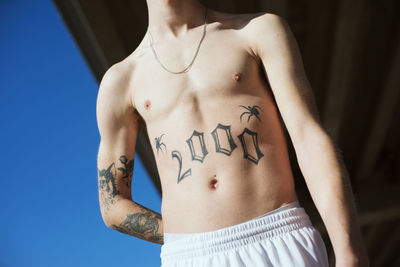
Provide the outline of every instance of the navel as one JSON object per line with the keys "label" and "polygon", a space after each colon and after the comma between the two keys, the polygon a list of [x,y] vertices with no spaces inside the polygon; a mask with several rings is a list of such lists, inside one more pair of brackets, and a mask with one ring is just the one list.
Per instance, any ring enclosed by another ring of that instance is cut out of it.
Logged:
{"label": "navel", "polygon": [[240,73],[236,72],[235,72],[233,76],[234,80],[239,82],[240,78],[241,78]]}
{"label": "navel", "polygon": [[148,110],[149,110],[151,106],[151,102],[148,100],[146,100],[144,104],[145,109]]}
{"label": "navel", "polygon": [[216,177],[216,176],[215,174],[211,180],[209,185],[211,189],[216,189],[218,186],[218,181]]}

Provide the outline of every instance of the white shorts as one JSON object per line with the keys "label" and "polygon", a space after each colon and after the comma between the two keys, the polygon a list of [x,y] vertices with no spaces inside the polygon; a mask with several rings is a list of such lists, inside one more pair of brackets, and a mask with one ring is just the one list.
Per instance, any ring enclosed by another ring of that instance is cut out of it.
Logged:
{"label": "white shorts", "polygon": [[282,266],[286,267],[297,266],[312,267],[329,266],[325,245],[318,230],[314,227],[305,211],[296,201],[273,211],[239,224],[208,232],[186,234],[164,233],[164,243],[161,248],[161,259],[162,267],[243,267]]}

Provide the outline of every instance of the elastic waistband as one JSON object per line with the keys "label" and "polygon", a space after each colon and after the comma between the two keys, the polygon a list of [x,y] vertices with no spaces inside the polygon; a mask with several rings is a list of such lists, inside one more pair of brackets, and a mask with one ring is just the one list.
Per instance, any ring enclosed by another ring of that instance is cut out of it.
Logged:
{"label": "elastic waistband", "polygon": [[242,223],[220,229],[213,231],[192,234],[190,237],[181,239],[162,245],[160,255],[163,263],[170,261],[176,261],[195,257],[199,257],[237,248],[250,243],[274,237],[279,235],[285,233],[305,227],[311,226],[312,224],[303,207],[295,207],[261,217],[252,219]]}

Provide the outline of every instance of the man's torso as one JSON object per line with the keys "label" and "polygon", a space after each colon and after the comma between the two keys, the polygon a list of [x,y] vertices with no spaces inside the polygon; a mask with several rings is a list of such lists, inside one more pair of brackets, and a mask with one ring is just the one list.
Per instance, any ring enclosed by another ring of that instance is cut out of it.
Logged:
{"label": "man's torso", "polygon": [[[211,231],[243,222],[296,200],[296,196],[282,126],[279,119],[279,113],[264,73],[261,62],[257,60],[246,37],[251,14],[234,16],[223,21],[208,23],[207,32],[194,63],[188,72],[183,74],[172,74],[164,70],[156,60],[147,44],[147,34],[139,47],[126,61],[131,61],[133,66],[131,78],[129,82],[133,102],[137,111],[145,122],[160,176],[162,188],[162,212],[164,232],[171,233],[190,233]],[[154,47],[162,63],[168,68],[175,71],[183,69],[191,61],[203,29],[200,25],[182,42],[155,42]]]}

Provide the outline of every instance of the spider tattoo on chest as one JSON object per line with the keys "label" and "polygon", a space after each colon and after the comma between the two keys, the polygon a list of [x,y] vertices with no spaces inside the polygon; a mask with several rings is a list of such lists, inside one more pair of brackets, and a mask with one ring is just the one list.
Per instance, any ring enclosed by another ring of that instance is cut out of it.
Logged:
{"label": "spider tattoo on chest", "polygon": [[159,152],[160,149],[162,152],[166,152],[166,146],[164,142],[162,142],[162,138],[164,135],[163,133],[161,136],[157,137],[155,137],[155,145],[157,152],[157,156]]}
{"label": "spider tattoo on chest", "polygon": [[240,120],[242,123],[242,117],[246,115],[248,115],[247,123],[250,119],[253,115],[254,116],[260,121],[262,120],[259,118],[260,112],[262,109],[257,105],[252,106],[248,106],[238,105],[241,107],[245,109],[246,111],[243,112],[240,116]]}

